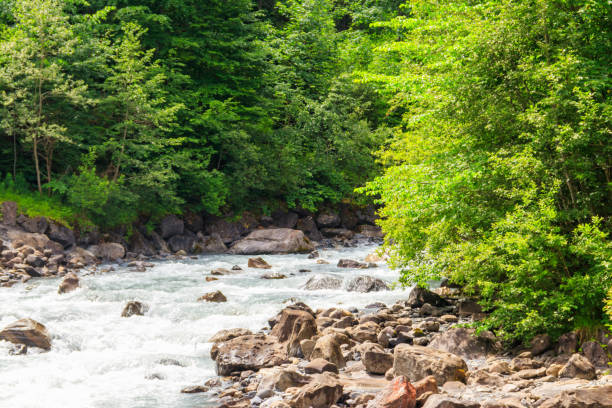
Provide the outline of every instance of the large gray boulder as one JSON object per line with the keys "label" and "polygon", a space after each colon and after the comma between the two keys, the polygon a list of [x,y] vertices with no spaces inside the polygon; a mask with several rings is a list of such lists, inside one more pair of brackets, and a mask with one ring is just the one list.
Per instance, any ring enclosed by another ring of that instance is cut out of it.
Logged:
{"label": "large gray boulder", "polygon": [[431,375],[435,377],[438,384],[443,384],[449,381],[465,381],[468,368],[464,360],[453,354],[427,347],[419,346],[413,346],[406,344],[400,344],[394,348],[394,363],[393,368],[395,376],[404,375],[409,378],[412,383]]}
{"label": "large gray boulder", "polygon": [[160,230],[162,238],[167,239],[173,236],[183,234],[184,230],[184,222],[179,218],[175,215],[168,215],[161,220],[160,226]]}
{"label": "large gray boulder", "polygon": [[445,332],[436,334],[430,343],[429,347],[457,355],[461,357],[470,359],[484,357],[490,351],[492,351],[493,345],[483,338],[475,335],[475,330],[461,327],[452,328]]}
{"label": "large gray boulder", "polygon": [[419,287],[418,286],[413,288],[409,295],[407,302],[410,306],[415,307],[420,307],[427,303],[434,306],[448,306],[450,303],[437,294],[425,288]]}
{"label": "large gray boulder", "polygon": [[286,347],[278,341],[277,337],[258,334],[237,337],[227,341],[215,344],[211,350],[211,357],[215,360],[217,373],[222,376],[227,376],[234,372],[238,372],[250,370],[258,371],[262,368],[277,366],[287,361],[287,354]]}
{"label": "large gray boulder", "polygon": [[10,201],[4,201],[0,206],[0,214],[2,217],[2,224],[9,226],[16,226],[17,214],[17,203]]}
{"label": "large gray boulder", "polygon": [[76,240],[74,232],[70,229],[58,223],[52,222],[47,229],[46,234],[50,239],[61,244],[65,248],[69,247],[75,244]]}
{"label": "large gray boulder", "polygon": [[310,290],[339,289],[342,284],[342,280],[333,276],[327,275],[315,275],[308,280],[303,287],[303,289]]}
{"label": "large gray boulder", "polygon": [[384,281],[378,278],[374,278],[370,276],[365,275],[361,275],[352,279],[348,282],[346,287],[347,291],[359,292],[364,293],[375,291],[382,291],[389,290],[389,288]]}
{"label": "large gray boulder", "polygon": [[306,237],[302,231],[283,228],[274,229],[258,230],[251,232],[247,237],[236,242],[229,251],[228,253],[249,255],[256,254],[277,254],[300,253],[310,252],[314,250],[314,246],[310,240]]}
{"label": "large gray boulder", "polygon": [[321,241],[323,238],[312,216],[306,216],[306,217],[299,219],[297,223],[296,228],[304,232],[308,238],[314,241]]}
{"label": "large gray boulder", "polygon": [[98,245],[89,246],[88,251],[95,255],[98,258],[108,261],[113,261],[124,258],[126,252],[124,247],[118,243],[102,243]]}
{"label": "large gray boulder", "polygon": [[57,254],[62,253],[64,248],[63,245],[50,239],[47,235],[35,233],[30,233],[17,230],[9,230],[7,234],[10,241],[12,241],[14,247],[16,248],[24,245],[29,246],[43,253],[47,249],[51,250],[52,253]]}
{"label": "large gray boulder", "polygon": [[33,218],[27,218],[21,225],[27,232],[44,234],[47,230],[49,226],[48,220],[44,217],[35,217]]}
{"label": "large gray boulder", "polygon": [[194,245],[195,240],[193,236],[185,234],[175,235],[170,238],[167,242],[170,249],[174,252],[183,251],[187,253],[191,252]]}

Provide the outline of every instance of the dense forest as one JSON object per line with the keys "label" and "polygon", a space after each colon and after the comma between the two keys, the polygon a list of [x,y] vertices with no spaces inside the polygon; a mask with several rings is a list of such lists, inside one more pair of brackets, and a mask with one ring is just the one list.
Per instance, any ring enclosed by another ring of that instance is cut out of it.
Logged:
{"label": "dense forest", "polygon": [[510,342],[546,332],[556,336],[571,328],[592,329],[608,323],[603,308],[612,280],[612,103],[612,5],[606,0],[507,1],[503,0],[300,0],[9,0],[0,2],[0,200],[17,200],[22,210],[66,222],[107,228],[188,210],[220,215],[237,214],[245,210],[266,214],[280,207],[312,210],[344,201],[377,203],[392,265],[402,270],[402,283],[421,283],[444,276],[478,297],[491,314],[482,327],[493,328]]}

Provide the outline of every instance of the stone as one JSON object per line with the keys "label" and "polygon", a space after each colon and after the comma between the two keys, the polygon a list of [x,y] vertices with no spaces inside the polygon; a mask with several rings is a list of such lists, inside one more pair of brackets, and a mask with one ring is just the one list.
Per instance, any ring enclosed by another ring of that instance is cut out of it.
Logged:
{"label": "stone", "polygon": [[17,222],[17,210],[18,206],[16,202],[10,201],[3,201],[0,207],[0,215],[2,215],[2,224],[9,226],[16,226]]}
{"label": "stone", "polygon": [[211,254],[219,254],[227,252],[227,247],[221,238],[218,234],[213,234],[209,236],[204,236],[198,233],[198,238],[194,244],[194,253]]}
{"label": "stone", "polygon": [[199,301],[214,302],[221,303],[219,302],[224,302],[228,301],[224,294],[220,291],[213,291],[215,292],[210,292],[205,294],[196,300],[198,300]]}
{"label": "stone", "polygon": [[427,400],[423,406],[423,408],[480,408],[480,404],[477,402],[470,401],[453,398],[447,395],[440,394],[436,394],[430,396]]}
{"label": "stone", "polygon": [[481,408],[524,408],[524,406],[519,399],[510,397],[511,398],[505,398],[498,400],[489,400],[484,402]]}
{"label": "stone", "polygon": [[34,254],[29,254],[24,261],[27,264],[33,267],[40,267],[44,266],[45,262],[42,257]]}
{"label": "stone", "polygon": [[596,378],[596,371],[594,366],[583,356],[579,354],[573,354],[570,358],[566,365],[559,371],[559,377],[576,378],[590,380]]}
{"label": "stone", "polygon": [[314,316],[310,313],[304,310],[298,310],[286,308],[281,311],[280,318],[273,328],[270,334],[277,337],[280,342],[286,344],[287,354],[291,357],[297,357],[303,354],[300,347],[300,341],[312,338],[317,332],[317,328]]}
{"label": "stone", "polygon": [[97,245],[90,246],[87,250],[98,258],[107,261],[115,261],[121,259],[125,256],[125,248],[119,243],[110,242],[108,243],[101,243]]}
{"label": "stone", "polygon": [[276,280],[285,279],[288,277],[285,275],[277,272],[275,273],[265,274],[261,275],[260,279],[272,280]]}
{"label": "stone", "polygon": [[245,231],[245,227],[239,222],[230,222],[226,220],[214,217],[205,220],[204,231],[207,235],[217,234],[226,245],[238,240]]}
{"label": "stone", "polygon": [[365,269],[367,269],[369,265],[354,260],[348,259],[340,259],[338,262],[337,267],[342,268]]}
{"label": "stone", "polygon": [[376,343],[378,339],[378,333],[380,330],[380,326],[374,322],[369,321],[350,328],[348,332],[351,338],[360,343],[367,341],[374,343]]}
{"label": "stone", "polygon": [[350,292],[357,292],[366,293],[374,291],[379,291],[390,290],[386,283],[382,280],[378,278],[374,278],[370,276],[362,275],[352,279],[347,283],[346,290]]}
{"label": "stone", "polygon": [[282,228],[274,229],[257,230],[252,232],[246,237],[238,241],[230,248],[229,253],[236,254],[250,255],[259,254],[274,254],[305,253],[312,252],[315,248],[310,239],[306,237],[302,231]]}
{"label": "stone", "polygon": [[510,365],[507,361],[497,360],[495,361],[494,361],[487,367],[486,368],[489,372],[507,375],[508,374],[510,374],[511,370]]}
{"label": "stone", "polygon": [[216,344],[211,350],[211,357],[215,360],[217,375],[226,376],[234,372],[240,372],[248,370],[252,370],[257,371],[263,368],[277,366],[282,364],[287,361],[287,357],[286,347],[280,343],[276,337],[259,334],[241,336]]}
{"label": "stone", "polygon": [[438,383],[443,384],[449,381],[465,381],[468,368],[464,360],[453,354],[427,347],[417,346],[411,346],[407,344],[398,344],[394,350],[394,363],[393,368],[396,375],[406,375],[413,382],[418,381],[432,374]]}
{"label": "stone", "polygon": [[201,215],[190,211],[188,211],[183,215],[184,221],[184,228],[185,228],[194,233],[198,233],[203,229],[204,225],[204,221]]}
{"label": "stone", "polygon": [[546,370],[546,375],[548,375],[554,377],[558,377],[559,375],[559,373],[563,367],[563,365],[562,364],[558,364],[554,363],[556,364],[551,364]]}
{"label": "stone", "polygon": [[383,375],[393,366],[394,358],[392,354],[372,348],[362,354],[362,362],[365,367],[367,372],[373,374],[378,374]]}
{"label": "stone", "polygon": [[375,398],[367,403],[367,408],[415,408],[416,404],[416,391],[414,387],[405,376],[398,376],[392,380],[390,384],[377,394]]}
{"label": "stone", "polygon": [[339,400],[343,393],[343,386],[333,373],[326,373],[315,375],[310,383],[302,387],[296,395],[291,400],[290,404],[292,408],[330,408]]}
{"label": "stone", "polygon": [[211,275],[218,276],[231,275],[236,273],[238,273],[231,270],[229,270],[225,268],[216,268],[210,271]]}
{"label": "stone", "polygon": [[470,359],[484,357],[489,351],[489,346],[487,342],[479,338],[475,334],[475,330],[461,327],[455,327],[434,336],[429,345],[432,348],[451,353],[461,357]]}
{"label": "stone", "polygon": [[70,273],[66,274],[63,279],[58,289],[58,293],[61,294],[67,293],[77,289],[80,285],[78,276],[74,273],[70,272]]}
{"label": "stone", "polygon": [[121,314],[122,317],[129,317],[134,315],[143,316],[148,310],[148,306],[142,302],[136,301],[129,301],[125,306]]}
{"label": "stone", "polygon": [[195,393],[200,393],[207,392],[211,389],[209,387],[202,385],[191,385],[193,386],[188,386],[182,389],[181,388],[181,393],[186,393],[190,394]]}
{"label": "stone", "polygon": [[581,349],[582,349],[582,353],[589,362],[594,366],[603,368],[608,366],[608,357],[605,350],[603,348],[598,342],[593,341],[589,341],[582,344]]}
{"label": "stone", "polygon": [[326,372],[338,373],[338,367],[334,364],[322,358],[316,358],[305,365],[304,370],[306,374],[317,374],[321,373]]}
{"label": "stone", "polygon": [[316,344],[315,340],[309,339],[305,339],[300,342],[300,348],[302,352],[302,353],[306,359],[310,359],[312,352],[313,351]]}
{"label": "stone", "polygon": [[552,343],[550,336],[547,334],[541,334],[536,336],[531,340],[530,345],[530,351],[533,356],[537,356],[548,350],[551,347]]}
{"label": "stone", "polygon": [[171,251],[177,253],[181,251],[188,253],[192,252],[194,246],[195,240],[194,236],[185,234],[180,234],[178,235],[174,235],[167,240],[167,244]]}
{"label": "stone", "polygon": [[333,228],[337,227],[341,225],[341,219],[339,215],[333,212],[323,212],[317,216],[316,222],[319,228]]}
{"label": "stone", "polygon": [[434,394],[438,393],[438,387],[437,382],[434,376],[428,376],[418,381],[413,383],[413,385],[416,391],[416,396],[417,398],[426,393],[430,393]]}
{"label": "stone", "polygon": [[51,222],[45,234],[52,240],[61,244],[65,249],[75,244],[76,240],[74,232],[70,229],[60,224],[55,222]]}
{"label": "stone", "polygon": [[463,317],[467,316],[471,316],[478,315],[482,314],[482,307],[476,302],[472,300],[467,300],[465,299],[458,302],[458,314]]}
{"label": "stone", "polygon": [[208,341],[213,343],[224,342],[235,338],[253,334],[250,330],[242,328],[235,328],[233,329],[224,329],[219,331],[208,340]]}
{"label": "stone", "polygon": [[51,347],[51,339],[45,326],[33,319],[25,318],[15,321],[0,331],[0,340],[5,340],[15,344],[22,344],[31,347],[38,347],[48,351]]}
{"label": "stone", "polygon": [[130,251],[139,254],[146,256],[152,256],[156,254],[156,250],[154,244],[141,233],[138,228],[134,228],[129,238],[128,246]]}
{"label": "stone", "polygon": [[381,239],[385,236],[384,235],[380,227],[379,226],[369,225],[367,224],[357,225],[357,231],[362,235],[366,237],[371,238]]}
{"label": "stone", "polygon": [[44,234],[47,230],[49,226],[49,222],[46,217],[38,216],[40,217],[29,218],[22,223],[22,226],[27,232]]}
{"label": "stone", "polygon": [[280,211],[273,214],[272,213],[272,217],[274,221],[274,225],[281,228],[294,228],[297,224],[299,217],[296,213],[292,212],[282,212]]}
{"label": "stone", "polygon": [[355,235],[353,231],[343,228],[322,228],[321,233],[324,237],[336,239],[341,240],[348,240],[352,239]]}
{"label": "stone", "polygon": [[514,379],[532,379],[542,377],[546,375],[546,371],[547,371],[546,367],[541,367],[539,368],[525,369],[518,372],[513,375]]}
{"label": "stone", "polygon": [[13,246],[17,248],[17,246],[29,246],[39,251],[44,253],[45,250],[49,250],[54,254],[58,254],[62,253],[64,249],[63,245],[50,239],[47,235],[35,233],[29,233],[17,230],[9,230],[7,234],[8,238],[13,242]]}
{"label": "stone", "polygon": [[296,226],[297,229],[303,231],[306,236],[311,240],[317,242],[322,240],[323,238],[314,220],[311,216],[307,216],[307,217],[299,219]]}
{"label": "stone", "polygon": [[151,241],[156,249],[158,251],[163,254],[167,254],[171,252],[167,244],[161,236],[154,231],[150,231],[149,237]]}
{"label": "stone", "polygon": [[334,364],[339,368],[345,368],[346,362],[341,349],[341,344],[348,344],[349,340],[346,336],[338,333],[331,333],[323,336],[316,340],[315,345],[310,355],[310,359],[313,360],[319,358],[324,359]]}
{"label": "stone", "polygon": [[342,284],[342,280],[333,276],[329,275],[323,275],[317,274],[308,279],[302,289],[311,290],[337,289],[339,289]]}
{"label": "stone", "polygon": [[571,390],[566,390],[551,398],[544,401],[539,407],[542,408],[612,408],[612,385],[603,385],[595,387],[582,388]]}
{"label": "stone", "polygon": [[172,215],[168,215],[161,220],[159,228],[162,239],[167,239],[174,236],[183,234],[184,230],[184,222],[179,218],[175,215],[171,214]]}
{"label": "stone", "polygon": [[569,332],[560,336],[557,342],[556,349],[556,354],[573,354],[576,352],[578,345],[578,340],[576,332]]}
{"label": "stone", "polygon": [[458,317],[454,315],[448,314],[447,315],[443,315],[439,318],[445,323],[454,323],[458,322]]}
{"label": "stone", "polygon": [[441,307],[449,305],[448,301],[431,291],[427,289],[416,286],[412,290],[409,295],[407,302],[410,306],[414,308],[423,306],[423,304],[428,303],[434,306]]}
{"label": "stone", "polygon": [[271,369],[264,369],[260,371],[262,378],[258,386],[256,395],[262,399],[271,397],[274,393],[274,391],[284,391],[292,387],[300,387],[308,383],[311,378],[296,371],[295,367],[283,368],[276,367]]}
{"label": "stone", "polygon": [[382,347],[387,348],[390,346],[390,342],[392,338],[394,338],[396,333],[394,328],[392,327],[386,327],[380,331],[377,336],[377,341]]}
{"label": "stone", "polygon": [[67,253],[67,260],[69,264],[73,264],[92,265],[96,263],[97,259],[95,255],[91,252],[81,247],[76,246]]}
{"label": "stone", "polygon": [[267,263],[264,259],[260,257],[255,257],[257,258],[249,258],[248,261],[248,266],[249,268],[270,269],[272,266]]}

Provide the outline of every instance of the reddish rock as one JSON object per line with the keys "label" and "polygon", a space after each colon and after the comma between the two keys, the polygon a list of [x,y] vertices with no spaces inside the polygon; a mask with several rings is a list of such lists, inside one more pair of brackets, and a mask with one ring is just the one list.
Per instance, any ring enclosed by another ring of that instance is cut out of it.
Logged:
{"label": "reddish rock", "polygon": [[438,393],[438,387],[437,382],[434,376],[428,376],[414,383],[413,385],[416,391],[417,398],[425,393],[430,392],[434,394]]}
{"label": "reddish rock", "polygon": [[414,408],[416,404],[416,391],[414,387],[405,376],[399,376],[394,379],[387,387],[377,394],[375,398],[368,403],[367,408]]}

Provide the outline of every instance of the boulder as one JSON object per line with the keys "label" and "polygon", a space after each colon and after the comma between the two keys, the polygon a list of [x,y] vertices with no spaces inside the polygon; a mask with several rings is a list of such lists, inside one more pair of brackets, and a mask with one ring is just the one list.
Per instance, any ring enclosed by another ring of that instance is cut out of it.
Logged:
{"label": "boulder", "polygon": [[316,340],[315,346],[310,355],[310,360],[321,358],[334,364],[339,368],[345,368],[346,362],[341,349],[341,344],[346,344],[350,341],[346,336],[339,333],[331,333],[323,336]]}
{"label": "boulder", "polygon": [[63,279],[59,287],[58,292],[60,294],[71,292],[79,287],[79,279],[77,275],[71,272],[67,274],[66,274]]}
{"label": "boulder", "polygon": [[247,255],[254,254],[276,254],[299,253],[310,252],[314,250],[314,246],[310,240],[306,237],[302,231],[282,228],[274,229],[257,230],[250,233],[247,237],[236,242],[229,251],[231,254],[243,254]]}
{"label": "boulder", "polygon": [[211,275],[220,276],[237,274],[239,272],[227,269],[228,268],[216,268],[210,271]]}
{"label": "boulder", "polygon": [[304,368],[305,374],[319,374],[325,372],[339,373],[338,367],[334,364],[322,358],[316,358],[309,362]]}
{"label": "boulder", "polygon": [[552,398],[545,400],[538,408],[612,408],[612,385],[601,385],[601,386],[568,390],[563,391]]}
{"label": "boulder", "polygon": [[368,292],[389,290],[389,288],[384,281],[378,278],[374,278],[366,275],[362,275],[354,278],[349,281],[346,286],[346,290],[350,292],[357,292],[366,293]]}
{"label": "boulder", "polygon": [[226,245],[238,240],[245,231],[244,226],[238,222],[230,222],[226,220],[214,217],[213,218],[207,219],[204,226],[204,232],[209,235],[217,234]]}
{"label": "boulder", "polygon": [[605,350],[603,348],[598,342],[593,341],[589,341],[582,344],[581,349],[582,349],[582,353],[589,362],[594,366],[603,368],[608,366],[608,357]]}
{"label": "boulder", "polygon": [[171,214],[172,215],[168,215],[161,220],[159,228],[162,239],[167,239],[173,236],[183,234],[184,230],[184,222],[179,218],[175,215]]}
{"label": "boulder", "polygon": [[416,391],[414,387],[405,376],[398,376],[393,379],[390,384],[377,394],[375,398],[368,402],[367,408],[415,408],[416,404]]}
{"label": "boulder", "polygon": [[339,215],[333,212],[326,211],[328,212],[323,212],[317,216],[316,221],[317,225],[321,228],[333,228],[337,227],[341,225],[341,219]]}
{"label": "boulder", "polygon": [[303,354],[300,348],[300,341],[312,338],[317,332],[317,327],[313,315],[306,311],[286,308],[281,311],[280,318],[273,328],[270,334],[277,337],[280,342],[286,344],[287,354],[292,357],[297,357]]}
{"label": "boulder", "polygon": [[311,216],[307,216],[307,217],[299,219],[296,226],[297,229],[303,231],[308,238],[313,241],[321,241],[323,238],[314,220]]}
{"label": "boulder", "polygon": [[274,225],[280,228],[294,228],[298,221],[299,217],[296,213],[292,212],[279,212],[281,211],[273,213],[272,216]]}
{"label": "boulder", "polygon": [[380,326],[372,321],[367,321],[369,322],[362,323],[347,330],[351,338],[358,342],[363,342],[368,341],[374,343],[376,343],[378,339],[378,333],[380,330]]}
{"label": "boulder", "polygon": [[227,376],[234,372],[239,372],[249,370],[257,371],[265,367],[277,366],[283,364],[287,359],[286,347],[278,342],[276,337],[260,334],[240,336],[224,342],[218,343],[211,350],[211,355],[215,361],[218,375]]}
{"label": "boulder", "polygon": [[409,295],[407,302],[411,307],[420,307],[427,303],[434,306],[441,307],[450,305],[447,301],[435,293],[427,289],[416,286],[412,290]]}
{"label": "boulder", "polygon": [[220,291],[213,291],[215,292],[210,292],[205,294],[199,298],[198,297],[198,301],[214,302],[218,303],[227,301],[227,299],[224,294]]}
{"label": "boulder", "polygon": [[416,391],[416,396],[417,398],[424,394],[429,393],[434,394],[438,393],[438,387],[437,382],[434,376],[429,376],[414,383],[413,385]]}
{"label": "boulder", "polygon": [[302,289],[311,290],[337,289],[339,289],[342,284],[342,280],[333,276],[327,275],[315,275],[308,279]]}
{"label": "boulder", "polygon": [[41,256],[34,254],[30,254],[28,255],[27,255],[24,261],[26,264],[31,266],[37,268],[41,267],[45,265],[45,262]]}
{"label": "boulder", "polygon": [[269,269],[272,267],[264,260],[264,259],[260,257],[255,257],[257,258],[249,258],[248,261],[248,265],[246,265],[250,268]]}
{"label": "boulder", "polygon": [[130,251],[137,254],[141,254],[147,256],[152,256],[156,254],[156,250],[154,244],[150,241],[136,228],[134,228],[129,240],[128,244]]}
{"label": "boulder", "polygon": [[143,316],[148,310],[148,306],[142,302],[136,301],[129,301],[125,306],[121,314],[122,317],[129,317],[134,315]]}
{"label": "boulder", "polygon": [[448,381],[461,381],[465,382],[468,369],[464,360],[453,354],[427,347],[417,346],[411,346],[407,344],[398,344],[394,350],[394,363],[393,367],[395,375],[406,375],[413,383],[431,375],[435,377],[437,383],[442,384]]}
{"label": "boulder", "polygon": [[240,328],[235,328],[233,329],[227,329],[221,330],[214,335],[209,339],[209,342],[216,343],[220,342],[224,342],[235,338],[252,334],[251,330]]}
{"label": "boulder", "polygon": [[285,275],[277,272],[275,273],[265,274],[260,277],[261,279],[272,280],[276,280],[285,279],[288,277]]}
{"label": "boulder", "polygon": [[211,389],[207,386],[201,385],[191,385],[193,386],[188,386],[180,390],[181,393],[189,393],[187,394],[200,393],[207,392]]}
{"label": "boulder", "polygon": [[489,345],[487,341],[475,335],[475,329],[471,329],[460,327],[456,327],[435,335],[429,345],[429,347],[439,350],[454,354],[461,357],[469,359],[480,358],[485,356],[489,350]]}
{"label": "boulder", "polygon": [[322,235],[327,238],[344,239],[349,240],[353,238],[355,234],[353,231],[343,228],[322,228],[321,231]]}
{"label": "boulder", "polygon": [[556,349],[557,354],[572,354],[576,352],[578,345],[578,340],[576,332],[569,332],[560,336],[557,342]]}
{"label": "boulder", "polygon": [[328,408],[332,406],[339,400],[343,393],[343,387],[335,374],[327,373],[314,375],[310,383],[302,387],[298,393],[291,399],[290,406],[293,408]]}
{"label": "boulder", "polygon": [[372,347],[361,355],[361,360],[367,372],[373,374],[377,374],[384,375],[393,365],[394,359],[393,355]]}
{"label": "boulder", "polygon": [[362,235],[369,238],[373,238],[380,239],[384,237],[384,235],[380,227],[378,226],[370,225],[364,224],[366,225],[360,225],[357,227],[357,231]]}
{"label": "boulder", "polygon": [[262,399],[271,397],[274,393],[274,391],[280,391],[282,392],[292,387],[300,387],[308,383],[310,377],[300,373],[294,368],[287,368],[275,367],[270,369],[264,369],[260,371],[262,378],[258,386],[256,395]]}
{"label": "boulder", "polygon": [[45,234],[52,240],[61,244],[65,248],[69,247],[75,244],[76,240],[74,232],[70,229],[60,224],[53,222],[51,222]]}
{"label": "boulder", "polygon": [[202,216],[191,211],[187,211],[183,216],[184,220],[184,227],[195,234],[199,232],[203,229],[204,225],[204,221]]}
{"label": "boulder", "polygon": [[195,239],[194,236],[186,234],[182,234],[178,235],[174,235],[168,239],[167,243],[171,251],[177,253],[175,252],[183,251],[186,253],[191,253],[194,246]]}
{"label": "boulder", "polygon": [[596,371],[594,366],[583,356],[579,354],[573,354],[569,360],[563,368],[559,372],[559,377],[576,378],[590,380],[594,379],[596,376]]}
{"label": "boulder", "polygon": [[533,356],[537,356],[548,350],[552,344],[550,336],[547,334],[541,334],[536,336],[531,340],[530,344],[531,348],[530,351]]}
{"label": "boulder", "polygon": [[194,252],[198,253],[209,254],[215,254],[226,253],[227,249],[226,245],[218,234],[213,234],[209,236],[203,236],[199,233],[198,239],[194,245]]}
{"label": "boulder", "polygon": [[96,263],[97,259],[95,255],[91,252],[83,248],[76,246],[70,250],[67,254],[67,260],[69,264],[73,264],[91,265]]}
{"label": "boulder", "polygon": [[115,261],[121,259],[125,256],[125,249],[122,244],[111,242],[106,243],[101,243],[97,245],[89,246],[88,250],[98,258],[107,261]]}
{"label": "boulder", "polygon": [[338,262],[337,267],[342,268],[366,269],[368,268],[368,264],[362,263],[354,260],[346,259],[340,259]]}
{"label": "boulder", "polygon": [[0,215],[2,215],[2,224],[9,226],[16,226],[17,220],[17,210],[18,206],[16,202],[10,201],[3,201],[0,207]]}
{"label": "boulder", "polygon": [[15,248],[25,245],[29,246],[39,251],[44,253],[45,250],[49,250],[54,254],[62,253],[64,249],[63,245],[50,239],[47,235],[35,233],[29,233],[17,230],[9,230],[7,234],[8,238],[12,241]]}
{"label": "boulder", "polygon": [[51,339],[44,325],[34,320],[28,318],[24,318],[14,322],[0,331],[0,340],[5,340],[15,344],[22,344],[29,347],[38,347],[47,350],[51,349]]}
{"label": "boulder", "polygon": [[472,300],[465,299],[458,302],[458,314],[463,317],[468,316],[477,316],[481,315],[483,311],[481,306],[476,302]]}
{"label": "boulder", "polygon": [[44,217],[35,217],[33,218],[29,218],[22,223],[22,226],[27,232],[44,234],[47,230],[49,226],[48,220]]}
{"label": "boulder", "polygon": [[423,408],[480,408],[480,404],[477,402],[464,400],[453,398],[447,395],[439,394],[434,394],[429,397],[423,406]]}

